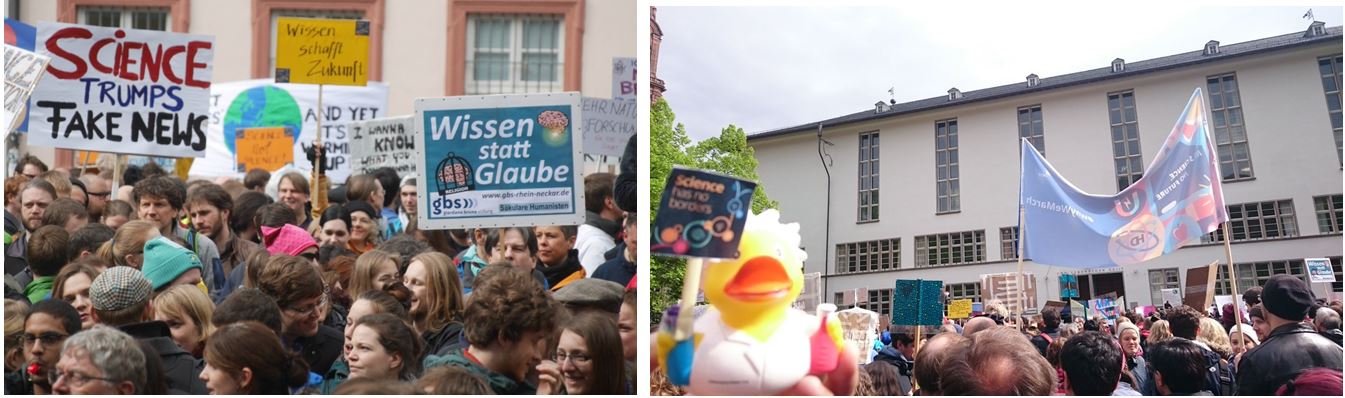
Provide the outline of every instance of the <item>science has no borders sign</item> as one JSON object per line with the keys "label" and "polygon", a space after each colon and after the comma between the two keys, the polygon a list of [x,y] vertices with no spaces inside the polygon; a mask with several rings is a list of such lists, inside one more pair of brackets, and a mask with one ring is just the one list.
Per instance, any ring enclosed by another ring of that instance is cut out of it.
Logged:
{"label": "science has no borders sign", "polygon": [[203,157],[206,149],[214,38],[210,36],[56,23],[42,23],[38,25],[37,51],[52,58],[46,76],[39,83],[32,96],[29,144],[52,147],[171,157]]}
{"label": "science has no borders sign", "polygon": [[582,178],[579,173],[581,125],[581,98],[577,92],[521,95],[472,96],[420,99],[415,103],[416,133],[415,137],[416,163],[425,181],[417,184],[419,207],[419,229],[556,225],[576,225],[584,223]]}

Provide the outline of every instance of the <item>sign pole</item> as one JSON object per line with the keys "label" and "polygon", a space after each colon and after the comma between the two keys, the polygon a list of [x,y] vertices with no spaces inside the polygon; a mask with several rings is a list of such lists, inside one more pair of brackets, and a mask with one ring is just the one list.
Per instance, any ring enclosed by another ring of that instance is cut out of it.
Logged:
{"label": "sign pole", "polygon": [[704,260],[700,258],[690,258],[687,263],[687,267],[684,279],[680,305],[677,322],[677,327],[674,336],[675,341],[683,341],[692,337],[692,330],[694,318],[693,308],[696,304],[696,298],[699,287]]}
{"label": "sign pole", "polygon": [[[922,327],[921,323],[923,316],[923,294],[920,293],[923,285],[923,279],[917,279],[916,287],[917,307],[917,315],[915,325],[915,350],[917,354],[921,346],[922,334]],[[915,358],[911,358],[912,362]]]}
{"label": "sign pole", "polygon": [[[324,84],[318,84],[318,94],[317,115],[314,153],[319,154],[322,147],[322,140],[323,132],[322,128],[323,96],[323,90]],[[309,183],[310,187],[310,204],[314,195],[323,195],[325,198],[326,192],[319,192],[320,186],[319,180],[321,175],[321,169],[324,165],[320,156],[315,156],[314,162]],[[306,216],[313,219],[319,218],[320,212],[326,210],[313,207],[310,213]],[[301,132],[295,132],[296,136],[301,134]]]}
{"label": "sign pole", "polygon": [[[1017,254],[1018,279],[1020,292],[1018,296],[1019,300],[1017,315],[1020,318],[1025,308],[1026,283],[1024,275],[1023,242],[1026,236],[1025,231],[1025,208],[1020,204],[1020,230],[1018,231]],[[1019,325],[1020,331],[1025,331],[1025,323],[1020,319],[1016,321]]]}
{"label": "sign pole", "polygon": [[116,199],[116,195],[120,185],[123,175],[123,171],[124,167],[122,165],[123,155],[115,153],[113,161],[113,179],[111,189],[112,199]]}
{"label": "sign pole", "polygon": [[[1225,221],[1223,227],[1224,245],[1228,262],[1229,276],[1232,290],[1235,318],[1238,325],[1242,325],[1243,323],[1239,301],[1237,297],[1239,292],[1236,273],[1231,251],[1231,242],[1229,230],[1231,222]],[[1238,345],[1245,345],[1245,338],[1244,333],[1239,333]]]}

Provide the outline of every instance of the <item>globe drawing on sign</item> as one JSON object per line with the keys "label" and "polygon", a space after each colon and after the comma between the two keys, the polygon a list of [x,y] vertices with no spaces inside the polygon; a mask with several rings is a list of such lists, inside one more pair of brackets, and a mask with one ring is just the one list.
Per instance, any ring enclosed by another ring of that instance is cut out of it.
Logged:
{"label": "globe drawing on sign", "polygon": [[[223,120],[223,130],[227,148],[232,153],[236,153],[235,139],[238,129],[258,127],[290,127],[297,132],[302,131],[302,114],[296,100],[287,91],[272,85],[266,85],[249,89],[239,94],[230,105]],[[299,134],[295,134],[293,138],[297,142]]]}

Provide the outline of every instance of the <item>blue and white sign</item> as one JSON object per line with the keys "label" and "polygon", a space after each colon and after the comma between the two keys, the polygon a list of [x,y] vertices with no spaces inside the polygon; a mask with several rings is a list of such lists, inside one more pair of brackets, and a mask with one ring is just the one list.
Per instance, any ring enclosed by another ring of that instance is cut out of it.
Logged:
{"label": "blue and white sign", "polygon": [[1316,283],[1331,283],[1336,282],[1336,279],[1331,262],[1330,258],[1306,258],[1305,263],[1311,282]]}
{"label": "blue and white sign", "polygon": [[417,184],[419,205],[418,227],[423,229],[563,225],[578,225],[584,222],[582,178],[580,174],[582,131],[581,98],[577,92],[518,95],[470,96],[418,99],[415,105],[416,128],[415,141],[417,167],[424,181]]}

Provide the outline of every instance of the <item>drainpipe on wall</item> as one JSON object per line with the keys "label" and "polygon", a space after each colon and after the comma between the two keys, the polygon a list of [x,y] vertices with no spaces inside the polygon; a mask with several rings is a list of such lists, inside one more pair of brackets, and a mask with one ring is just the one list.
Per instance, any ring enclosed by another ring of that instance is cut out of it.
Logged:
{"label": "drainpipe on wall", "polygon": [[822,138],[822,134],[823,124],[819,123],[817,132],[819,161],[820,161],[827,177],[826,204],[826,214],[824,246],[823,245],[824,255],[823,259],[824,265],[822,280],[822,290],[819,294],[823,303],[829,294],[828,283],[830,252],[830,245],[829,241],[830,231],[831,205],[831,181],[829,155],[824,155],[823,148],[823,144],[833,145]]}

